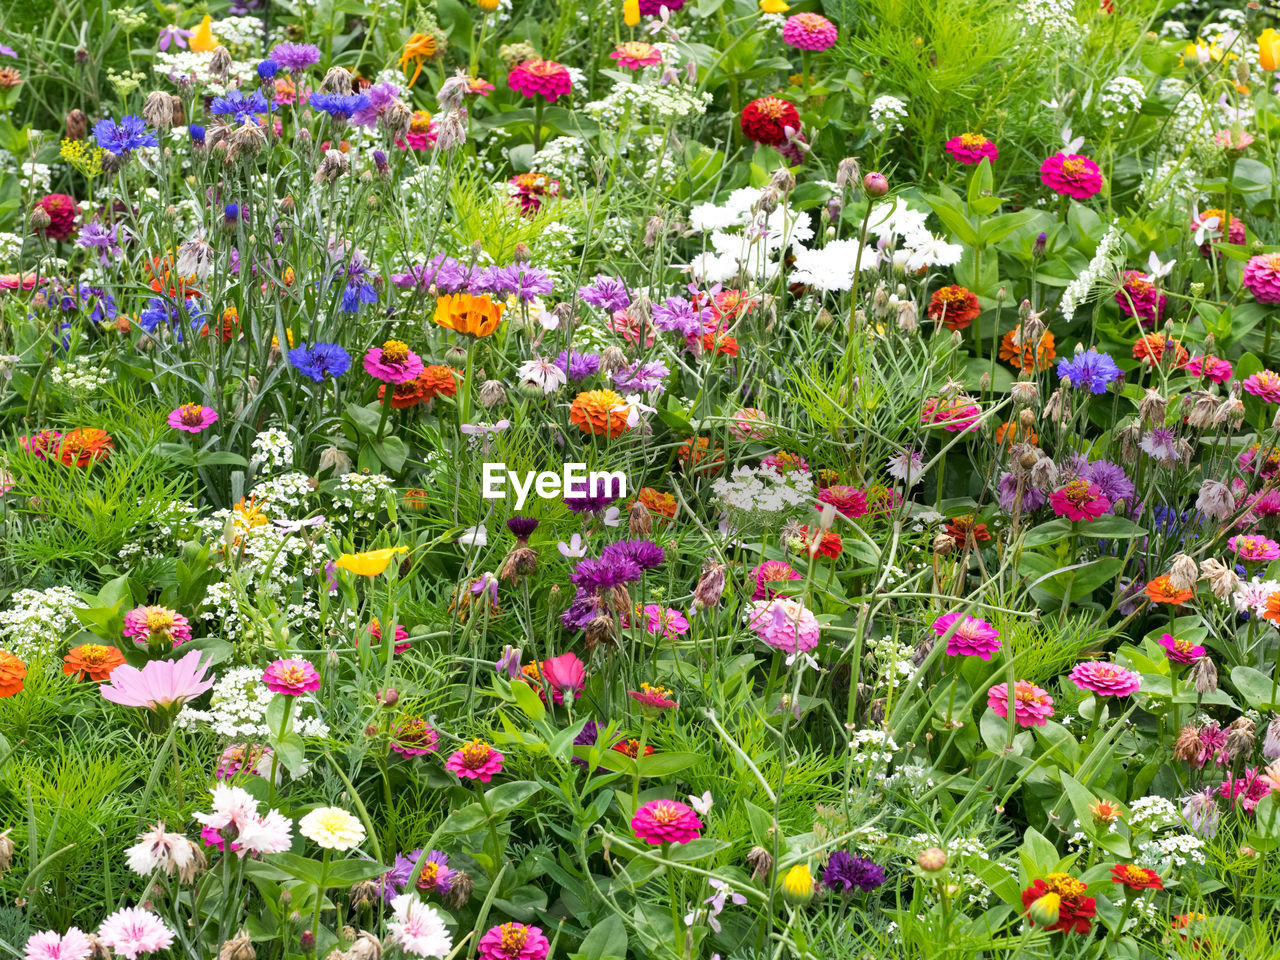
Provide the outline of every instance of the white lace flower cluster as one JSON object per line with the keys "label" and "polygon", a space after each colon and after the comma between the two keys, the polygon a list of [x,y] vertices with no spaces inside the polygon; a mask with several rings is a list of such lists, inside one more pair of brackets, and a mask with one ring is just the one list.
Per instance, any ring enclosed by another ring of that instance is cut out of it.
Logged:
{"label": "white lace flower cluster", "polygon": [[882,95],[873,100],[869,108],[869,123],[878,132],[883,135],[892,132],[902,132],[904,128],[902,121],[908,118],[907,105],[905,101],[890,95]]}
{"label": "white lace flower cluster", "polygon": [[726,510],[744,513],[778,513],[811,503],[814,497],[813,482],[809,474],[797,471],[784,474],[770,467],[753,468],[748,466],[741,466],[734,469],[728,478],[719,478],[712,482],[713,495]]}
{"label": "white lace flower cluster", "polygon": [[713,97],[707,92],[700,93],[682,83],[639,82],[623,80],[617,82],[605,98],[587,103],[585,111],[596,120],[613,127],[620,126],[627,117],[638,123],[648,122],[650,118],[660,122],[677,121],[704,114]]}
{"label": "white lace flower cluster", "polygon": [[25,660],[33,656],[51,652],[68,637],[79,630],[79,624],[72,611],[74,607],[84,605],[71,588],[62,585],[42,590],[20,589],[11,596],[9,609],[0,612],[0,647]]}
{"label": "white lace flower cluster", "polygon": [[760,208],[761,190],[744,186],[735,190],[721,203],[706,202],[695,205],[690,212],[690,227],[704,234],[709,248],[692,260],[689,267],[694,278],[707,283],[725,283],[740,275],[763,281],[779,274],[783,253],[789,249],[799,251],[815,235],[808,215],[780,203],[771,212]]}
{"label": "white lace flower cluster", "polygon": [[54,388],[71,397],[81,399],[87,398],[115,380],[115,375],[106,364],[97,363],[90,357],[72,357],[64,364],[51,368],[49,372],[50,383]]}
{"label": "white lace flower cluster", "polygon": [[[273,734],[266,722],[266,713],[274,695],[261,680],[262,672],[258,667],[242,666],[227,670],[214,684],[208,709],[204,711],[185,706],[176,720],[180,727],[204,726],[228,740],[247,740],[264,739]],[[292,719],[293,729],[304,737],[325,737],[330,730],[319,716],[318,704],[313,696],[296,696]]]}
{"label": "white lace flower cluster", "polygon": [[1122,233],[1116,225],[1112,224],[1099,243],[1094,256],[1087,266],[1065,289],[1060,302],[1060,309],[1065,320],[1071,320],[1078,306],[1092,299],[1095,287],[1105,278],[1116,274],[1123,259],[1125,244]]}
{"label": "white lace flower cluster", "polygon": [[1145,87],[1143,83],[1127,75],[1120,75],[1109,81],[1103,88],[1099,96],[1099,110],[1103,118],[1111,120],[1123,118],[1138,112],[1142,107],[1145,96]]}

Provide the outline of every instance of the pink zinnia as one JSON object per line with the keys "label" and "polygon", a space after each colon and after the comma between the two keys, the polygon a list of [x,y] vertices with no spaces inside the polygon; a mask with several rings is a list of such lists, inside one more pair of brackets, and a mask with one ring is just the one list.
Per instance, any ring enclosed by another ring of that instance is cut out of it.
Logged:
{"label": "pink zinnia", "polygon": [[[1015,681],[1015,720],[1020,727],[1043,726],[1054,714],[1052,697],[1044,690],[1027,681]],[[1001,683],[990,688],[988,692],[988,706],[1001,718],[1007,718],[1008,702],[1008,690],[1007,683]]]}
{"label": "pink zinnia", "polygon": [[295,696],[316,690],[320,685],[320,676],[313,666],[307,661],[299,659],[281,659],[273,662],[262,675],[262,680],[273,693]]}
{"label": "pink zinnia", "polygon": [[753,600],[767,600],[779,595],[778,591],[772,588],[769,584],[802,579],[801,574],[786,563],[781,561],[766,561],[755,567],[752,573],[756,584]]}
{"label": "pink zinnia", "polygon": [[29,436],[23,435],[18,438],[19,446],[39,460],[49,459],[49,455],[55,455],[60,447],[61,432],[54,430],[45,430]]}
{"label": "pink zinnia", "polygon": [[674,638],[682,635],[688,631],[689,627],[688,620],[676,610],[655,604],[649,604],[642,609],[648,620],[646,626],[647,632],[654,636],[660,633],[669,638]]}
{"label": "pink zinnia", "polygon": [[209,690],[213,684],[213,679],[204,679],[209,665],[200,666],[201,651],[192,651],[177,661],[158,660],[148,662],[141,670],[125,663],[118,666],[112,671],[108,682],[99,687],[104,698],[121,705],[159,710],[172,708]]}
{"label": "pink zinnia", "polygon": [[730,434],[739,440],[763,440],[768,438],[770,425],[766,414],[757,408],[751,407],[745,407],[735,412],[729,426]]}
{"label": "pink zinnia", "polygon": [[489,783],[493,775],[501,771],[505,756],[488,744],[474,738],[449,757],[445,764],[446,769],[463,779],[474,779],[484,783]]}
{"label": "pink zinnia", "polygon": [[567,68],[558,62],[533,58],[513,66],[508,76],[508,84],[510,88],[526,97],[542,96],[549,102],[553,102],[560,96],[568,94],[572,88],[572,78]]}
{"label": "pink zinnia", "polygon": [[1280,253],[1268,253],[1252,257],[1245,265],[1242,276],[1243,283],[1259,303],[1280,304]]}
{"label": "pink zinnia", "polygon": [[26,960],[86,960],[93,951],[93,944],[81,930],[73,926],[62,936],[51,930],[33,934],[26,943],[25,952]]}
{"label": "pink zinnia", "polygon": [[98,934],[100,940],[118,955],[134,960],[141,954],[156,952],[168,948],[174,940],[174,934],[159,917],[140,907],[118,909],[103,921]]}
{"label": "pink zinnia", "polygon": [[832,485],[821,490],[818,496],[819,502],[833,505],[845,518],[856,519],[866,515],[868,508],[865,493],[859,488],[847,485]]}
{"label": "pink zinnia", "polygon": [[1272,561],[1280,557],[1280,543],[1263,537],[1238,535],[1229,539],[1228,544],[1244,560],[1252,562]]}
{"label": "pink zinnia", "polygon": [[1257,767],[1246,767],[1242,777],[1235,777],[1229,774],[1219,789],[1219,795],[1236,802],[1248,813],[1252,813],[1260,801],[1270,793],[1272,788],[1270,781],[1259,773]]}
{"label": "pink zinnia", "polygon": [[1137,691],[1142,680],[1138,674],[1108,662],[1092,661],[1077,664],[1070,673],[1069,678],[1079,689],[1091,691],[1099,696],[1127,696]]}
{"label": "pink zinnia", "polygon": [[1167,660],[1182,664],[1190,664],[1206,654],[1204,646],[1195,645],[1191,641],[1179,639],[1168,633],[1163,633],[1159,639],[1160,645],[1165,649]]}
{"label": "pink zinnia", "polygon": [[1280,375],[1270,370],[1262,370],[1246,378],[1242,385],[1244,390],[1268,403],[1280,403]]}
{"label": "pink zinnia", "polygon": [[1114,299],[1126,316],[1137,318],[1141,327],[1151,327],[1158,322],[1167,303],[1167,299],[1148,276],[1140,271],[1130,270],[1123,274],[1124,284],[1116,291]]}
{"label": "pink zinnia", "polygon": [[830,20],[816,13],[807,12],[797,14],[787,18],[782,31],[782,37],[785,43],[798,49],[812,51],[824,51],[836,43],[838,32],[836,27]]}
{"label": "pink zinnia", "polygon": [[949,401],[945,401],[939,398],[930,398],[923,406],[921,416],[922,423],[941,427],[948,432],[957,432],[974,429],[978,426],[978,421],[982,411],[978,406],[962,398]]}
{"label": "pink zinnia", "polygon": [[1111,503],[1102,493],[1101,486],[1079,478],[1069,482],[1050,495],[1050,503],[1055,513],[1074,521],[1084,520],[1091,521],[1110,510]]}
{"label": "pink zinnia", "polygon": [[1184,368],[1195,377],[1204,377],[1218,384],[1227,382],[1231,377],[1233,368],[1229,361],[1217,357],[1200,355],[1192,356]]}
{"label": "pink zinnia", "polygon": [[658,799],[643,804],[637,811],[631,821],[632,828],[638,838],[652,845],[675,843],[684,844],[698,838],[703,824],[693,810],[682,802],[668,799]]}
{"label": "pink zinnia", "polygon": [[[411,645],[408,641],[409,635],[404,625],[396,624],[394,630],[394,641],[393,652],[398,655],[408,649]],[[382,640],[382,634],[378,620],[374,618],[367,629],[375,642],[375,646],[380,644]],[[357,638],[357,646],[359,641]]]}
{"label": "pink zinnia", "polygon": [[218,415],[213,409],[193,403],[186,403],[175,409],[169,414],[167,422],[170,427],[179,430],[196,434],[200,433],[219,419]]}
{"label": "pink zinnia", "polygon": [[753,601],[746,612],[749,625],[759,638],[776,649],[793,654],[806,652],[816,647],[820,637],[820,627],[815,617],[799,600],[780,597],[769,601]]}
{"label": "pink zinnia", "polygon": [[142,645],[167,644],[176,647],[192,638],[188,618],[168,608],[159,606],[144,606],[135,608],[125,615],[123,631],[123,635]]}
{"label": "pink zinnia", "polygon": [[967,165],[977,165],[984,159],[988,159],[993,165],[998,158],[998,147],[984,136],[976,133],[965,133],[947,140],[944,146],[948,153],[956,160]]}
{"label": "pink zinnia", "polygon": [[482,960],[545,960],[550,950],[550,944],[539,927],[530,926],[517,922],[509,922],[490,928],[480,939],[477,946],[477,951]]}
{"label": "pink zinnia", "polygon": [[618,44],[608,56],[620,65],[631,70],[639,70],[646,66],[656,65],[663,62],[662,53],[652,44],[641,41],[628,41]]}
{"label": "pink zinnia", "polygon": [[568,652],[544,661],[540,665],[541,677],[551,689],[556,703],[564,703],[566,693],[572,693],[574,700],[585,688],[585,665],[575,653]]}
{"label": "pink zinnia", "polygon": [[401,341],[387,340],[383,346],[370,348],[363,359],[364,368],[369,375],[392,384],[402,384],[417,378],[423,371],[423,361]]}
{"label": "pink zinnia", "polygon": [[424,755],[437,750],[438,736],[435,730],[421,717],[405,717],[398,722],[392,732],[390,746],[392,750],[402,755],[412,757]]}
{"label": "pink zinnia", "polygon": [[1057,153],[1045,160],[1040,169],[1041,179],[1044,184],[1056,192],[1081,200],[1086,200],[1098,193],[1102,187],[1102,177],[1096,162],[1082,155]]}
{"label": "pink zinnia", "polygon": [[1000,648],[999,632],[984,620],[954,612],[942,616],[935,620],[932,626],[934,633],[940,637],[945,636],[962,616],[963,620],[947,640],[946,654],[950,656],[976,656],[983,660],[990,661],[992,653]]}

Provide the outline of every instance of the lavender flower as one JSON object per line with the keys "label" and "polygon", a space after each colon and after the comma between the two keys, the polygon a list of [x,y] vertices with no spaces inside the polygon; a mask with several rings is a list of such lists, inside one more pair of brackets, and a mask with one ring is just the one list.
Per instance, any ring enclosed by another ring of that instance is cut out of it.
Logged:
{"label": "lavender flower", "polygon": [[586,303],[611,313],[617,310],[624,309],[630,305],[631,300],[625,284],[622,280],[602,274],[598,274],[592,284],[579,287],[578,295]]}
{"label": "lavender flower", "polygon": [[647,392],[654,391],[654,396],[660,396],[665,390],[664,379],[671,374],[669,369],[662,361],[652,361],[641,363],[637,361],[615,372],[612,379],[615,386],[626,392]]}
{"label": "lavender flower", "polygon": [[686,337],[701,336],[705,325],[713,320],[713,315],[709,306],[696,306],[684,297],[671,297],[653,308],[652,320],[655,328],[664,331],[677,332]]}
{"label": "lavender flower", "polygon": [[525,303],[538,297],[550,295],[555,288],[547,272],[526,263],[515,263],[504,267],[493,267],[486,270],[483,282],[492,293],[504,297],[513,295]]}
{"label": "lavender flower", "polygon": [[561,352],[555,360],[555,365],[565,372],[568,378],[572,380],[582,380],[597,373],[602,359],[598,353],[580,353],[575,350],[567,350]]}
{"label": "lavender flower", "polygon": [[649,539],[628,539],[609,544],[601,552],[601,560],[628,560],[637,564],[642,571],[655,568],[665,561],[665,550]]}
{"label": "lavender flower", "polygon": [[291,73],[298,73],[319,62],[321,54],[317,46],[310,44],[298,44],[285,42],[275,45],[269,53],[269,58],[274,61],[282,68]]}
{"label": "lavender flower", "polygon": [[97,220],[84,224],[77,238],[77,244],[91,251],[96,251],[101,266],[107,266],[123,252],[119,242],[119,224],[113,224],[109,230]]}
{"label": "lavender flower", "polygon": [[582,590],[597,593],[615,588],[627,583],[639,580],[641,576],[641,567],[633,560],[627,557],[602,557],[598,559],[586,559],[579,561],[569,579]]}

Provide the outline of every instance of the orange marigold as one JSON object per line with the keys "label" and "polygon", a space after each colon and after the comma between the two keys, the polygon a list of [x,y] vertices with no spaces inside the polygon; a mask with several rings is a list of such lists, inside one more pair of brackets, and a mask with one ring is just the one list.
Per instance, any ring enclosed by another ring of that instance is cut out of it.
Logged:
{"label": "orange marigold", "polygon": [[63,672],[67,675],[78,675],[81,680],[87,678],[93,681],[106,681],[114,669],[125,662],[124,657],[120,650],[113,646],[103,644],[85,643],[71,649],[64,658]]}
{"label": "orange marigold", "polygon": [[637,494],[637,500],[651,512],[669,519],[674,518],[677,508],[677,501],[672,494],[660,491],[651,487],[642,487]]}
{"label": "orange marigold", "polygon": [[78,428],[69,432],[62,437],[59,458],[63,464],[69,466],[86,467],[97,461],[105,460],[113,448],[113,440],[106,431],[98,428]]}
{"label": "orange marigold", "polygon": [[629,431],[628,412],[624,399],[612,390],[605,389],[580,392],[572,403],[570,413],[570,422],[576,425],[585,433],[596,435],[603,435],[610,438],[620,436]]}
{"label": "orange marigold", "polygon": [[968,328],[981,311],[977,296],[961,285],[951,285],[940,288],[932,295],[927,312],[930,319],[952,330],[962,330]]}
{"label": "orange marigold", "polygon": [[724,451],[718,444],[713,445],[707,437],[690,437],[677,448],[677,457],[684,466],[700,474],[714,474],[720,472],[724,465]]}
{"label": "orange marigold", "polygon": [[15,655],[7,651],[0,650],[0,698],[13,696],[23,689],[23,682],[27,673],[27,665]]}
{"label": "orange marigold", "polygon": [[1001,340],[998,355],[1000,360],[1010,363],[1015,368],[1028,373],[1046,370],[1056,355],[1054,334],[1049,331],[1044,331],[1036,345],[1023,338],[1021,324],[1005,333]]}
{"label": "orange marigold", "polygon": [[425,510],[429,502],[429,491],[419,488],[411,488],[404,491],[403,498],[403,503],[406,508],[411,510],[418,511]]}
{"label": "orange marigold", "polygon": [[726,354],[730,356],[737,357],[739,353],[739,345],[734,337],[726,335],[718,335],[714,332],[707,332],[702,335],[702,347],[705,352],[712,354]]}
{"label": "orange marigold", "polygon": [[490,336],[500,324],[505,304],[495,302],[487,295],[460,294],[438,296],[433,320],[437,325],[479,338]]}
{"label": "orange marigold", "polygon": [[1193,591],[1175,589],[1170,580],[1170,576],[1166,574],[1155,578],[1147,584],[1145,592],[1153,603],[1164,603],[1176,606],[1186,602],[1194,596]]}

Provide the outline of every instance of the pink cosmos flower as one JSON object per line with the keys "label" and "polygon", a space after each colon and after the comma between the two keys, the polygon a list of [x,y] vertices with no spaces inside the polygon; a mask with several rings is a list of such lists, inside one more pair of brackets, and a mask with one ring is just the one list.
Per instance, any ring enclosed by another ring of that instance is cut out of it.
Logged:
{"label": "pink cosmos flower", "polygon": [[800,601],[790,598],[781,597],[771,600],[753,601],[746,612],[748,624],[760,639],[776,649],[792,654],[808,652],[816,647],[819,641],[820,627],[815,617]]}
{"label": "pink cosmos flower", "polygon": [[112,948],[116,954],[134,960],[140,955],[167,949],[174,941],[174,934],[159,917],[140,907],[130,907],[117,910],[104,920],[98,932],[99,939],[107,946]]}
{"label": "pink cosmos flower", "polygon": [[1090,691],[1099,696],[1127,696],[1139,690],[1141,680],[1140,675],[1111,663],[1098,661],[1078,663],[1070,673],[1069,678],[1079,689]]}
{"label": "pink cosmos flower", "polygon": [[477,945],[477,952],[482,960],[545,960],[550,950],[550,944],[540,928],[513,921],[492,927],[481,937]]}
{"label": "pink cosmos flower", "polygon": [[529,98],[542,95],[548,102],[553,102],[559,97],[568,94],[572,88],[572,78],[567,68],[558,62],[539,59],[534,59],[521,62],[512,68],[508,76],[508,84],[511,89]]}
{"label": "pink cosmos flower", "polygon": [[540,672],[543,679],[551,689],[556,703],[564,703],[566,693],[571,693],[574,699],[585,689],[585,665],[575,653],[568,652],[544,661],[540,665]]}
{"label": "pink cosmos flower", "polygon": [[1195,377],[1204,377],[1218,384],[1227,382],[1232,376],[1232,364],[1228,361],[1217,357],[1207,356],[1197,354],[1192,356],[1184,368]]}
{"label": "pink cosmos flower", "polygon": [[[1020,727],[1043,726],[1054,714],[1052,697],[1044,690],[1027,681],[1015,681],[1015,721]],[[1007,718],[1008,702],[1008,683],[1001,683],[990,688],[988,692],[988,706],[1001,718]]]}
{"label": "pink cosmos flower", "polygon": [[168,608],[159,606],[144,606],[135,608],[125,615],[123,633],[125,637],[134,639],[135,643],[142,645],[155,645],[168,644],[174,648],[192,638],[188,618]]}
{"label": "pink cosmos flower", "polygon": [[1167,659],[1180,664],[1192,664],[1207,652],[1203,646],[1195,645],[1191,641],[1179,639],[1168,633],[1163,633],[1158,641],[1165,650]]}
{"label": "pink cosmos flower", "polygon": [[446,769],[463,779],[475,779],[485,783],[489,783],[493,775],[501,771],[505,756],[488,744],[474,738],[449,757],[445,764]]}
{"label": "pink cosmos flower", "polygon": [[1251,562],[1267,562],[1280,558],[1280,543],[1260,536],[1250,536],[1238,535],[1229,539],[1228,544],[1244,560]]}
{"label": "pink cosmos flower", "polygon": [[1243,283],[1259,303],[1275,304],[1280,303],[1280,253],[1268,253],[1252,257],[1245,265],[1242,276]]}
{"label": "pink cosmos flower", "polygon": [[703,824],[693,810],[682,802],[668,799],[657,799],[643,804],[636,812],[631,821],[631,827],[638,838],[652,845],[675,843],[684,844],[698,838]]}
{"label": "pink cosmos flower", "polygon": [[1109,510],[1112,503],[1103,495],[1100,485],[1078,478],[1055,490],[1050,496],[1050,503],[1055,513],[1074,521],[1083,520],[1092,521]]}
{"label": "pink cosmos flower", "polygon": [[276,693],[295,696],[316,690],[320,685],[320,676],[313,666],[307,661],[299,659],[279,659],[270,664],[262,676],[262,680],[269,690]]}
{"label": "pink cosmos flower", "polygon": [[415,379],[422,373],[424,366],[422,360],[401,341],[389,340],[380,347],[373,347],[368,350],[363,361],[364,368],[370,376],[392,384],[402,384]]}
{"label": "pink cosmos flower", "polygon": [[676,638],[687,632],[689,628],[688,620],[678,611],[671,608],[666,608],[656,604],[649,604],[642,609],[648,620],[646,626],[647,632],[652,635],[661,634],[669,638]]}
{"label": "pink cosmos flower", "polygon": [[779,591],[775,590],[770,584],[802,579],[801,574],[786,563],[781,561],[765,561],[754,568],[752,572],[756,584],[753,600],[767,600],[779,595]]}
{"label": "pink cosmos flower", "polygon": [[646,66],[653,66],[663,62],[662,54],[657,47],[652,44],[641,41],[629,41],[618,44],[608,57],[617,61],[619,65],[631,70],[639,70]]}
{"label": "pink cosmos flower", "polygon": [[79,928],[72,926],[61,936],[52,930],[39,932],[30,936],[26,944],[25,951],[25,960],[87,960],[93,950],[93,944]]}
{"label": "pink cosmos flower", "polygon": [[1102,190],[1102,177],[1096,162],[1082,155],[1057,153],[1045,160],[1040,169],[1041,179],[1044,184],[1054,191],[1080,200],[1087,200]]}
{"label": "pink cosmos flower", "polygon": [[218,414],[210,408],[193,403],[186,403],[170,412],[167,421],[168,425],[172,428],[194,434],[198,434],[210,426],[219,419]]}
{"label": "pink cosmos flower", "polygon": [[967,165],[977,165],[984,159],[988,159],[993,165],[998,158],[998,147],[984,136],[976,133],[965,133],[947,140],[944,146],[947,151],[955,160]]}
{"label": "pink cosmos flower", "polygon": [[782,36],[785,43],[798,49],[812,51],[823,51],[836,44],[838,33],[836,26],[828,19],[818,14],[806,12],[794,15],[788,18],[784,24]]}
{"label": "pink cosmos flower", "polygon": [[1244,390],[1268,403],[1280,403],[1280,375],[1270,370],[1262,370],[1246,378],[1242,385]]}
{"label": "pink cosmos flower", "polygon": [[947,641],[946,654],[950,656],[976,656],[989,662],[992,653],[1000,648],[999,632],[984,620],[966,615],[959,612],[954,612],[938,617],[932,625],[933,632],[940,637],[946,636],[959,619],[963,619]]}
{"label": "pink cosmos flower", "polygon": [[213,679],[204,679],[209,665],[200,666],[201,651],[192,651],[177,661],[160,660],[150,661],[141,670],[125,663],[113,669],[108,682],[99,687],[104,698],[121,705],[167,711],[209,690],[213,684]]}

